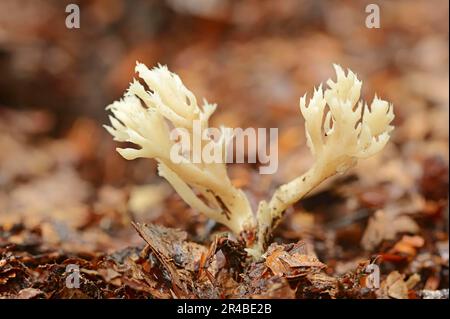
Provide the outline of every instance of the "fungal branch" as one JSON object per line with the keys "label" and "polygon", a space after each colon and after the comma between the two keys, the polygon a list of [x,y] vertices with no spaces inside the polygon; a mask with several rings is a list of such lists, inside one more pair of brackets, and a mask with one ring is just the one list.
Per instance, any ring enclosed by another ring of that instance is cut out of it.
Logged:
{"label": "fungal branch", "polygon": [[[343,173],[356,164],[358,159],[367,158],[383,149],[390,137],[394,115],[392,105],[375,96],[370,106],[360,100],[360,95],[362,83],[352,71],[344,72],[340,66],[335,65],[337,81],[328,80],[325,91],[319,85],[307,103],[306,94],[300,99],[300,110],[305,120],[307,144],[316,159],[313,166],[303,175],[279,187],[269,201],[261,201],[255,216],[243,191],[233,186],[226,172],[226,147],[232,136],[222,127],[220,137],[215,139],[201,132],[209,127],[208,120],[217,107],[206,102],[200,108],[193,93],[187,89],[177,75],[168,71],[167,67],[159,66],[150,70],[145,65],[137,63],[136,71],[144,84],[136,80],[133,81],[123,99],[114,103],[107,107],[113,114],[110,118],[111,126],[104,126],[118,142],[131,142],[139,148],[116,149],[124,158],[131,160],[139,157],[154,158],[158,163],[158,174],[165,178],[187,204],[214,220],[225,225],[245,241],[248,253],[255,258],[259,258],[266,248],[273,230],[282,218],[284,210],[302,198],[325,179],[336,174]],[[194,148],[183,149],[177,148],[177,140],[173,136],[182,129],[192,140],[197,137],[202,141],[200,147],[203,152],[206,148],[225,150],[220,162],[204,162]],[[200,123],[200,130],[196,130],[195,123]]]}
{"label": "fungal branch", "polygon": [[[199,107],[195,96],[184,85],[178,75],[172,73],[164,66],[159,66],[151,70],[139,62],[136,67],[136,71],[144,84],[136,80],[133,81],[123,99],[114,103],[107,107],[113,114],[110,118],[111,126],[104,126],[115,140],[121,142],[131,142],[139,148],[116,149],[125,159],[131,160],[139,157],[152,158],[158,162],[158,173],[167,180],[186,203],[212,219],[227,226],[238,235],[245,230],[254,228],[254,220],[250,205],[244,193],[233,186],[226,172],[225,158],[218,162],[204,163],[200,154],[193,154],[194,147],[183,148],[177,147],[176,139],[178,134],[187,134],[190,139],[203,141],[199,148],[209,147],[225,150],[227,145],[231,138],[223,127],[221,136],[216,140],[209,136],[193,136],[202,134],[203,129],[208,128],[209,118],[216,109],[216,105],[210,104],[204,101],[203,106]],[[195,124],[199,124],[200,129],[195,129]]]}
{"label": "fungal branch", "polygon": [[324,92],[321,86],[314,90],[313,96],[307,103],[305,94],[300,100],[300,110],[305,120],[305,128],[308,146],[315,158],[313,166],[303,175],[279,187],[275,192],[269,202],[262,201],[257,212],[258,226],[258,241],[250,252],[256,255],[263,251],[272,231],[278,224],[286,208],[298,201],[324,180],[333,175],[343,173],[356,164],[358,159],[370,157],[384,148],[390,137],[390,133],[394,127],[390,124],[394,118],[393,106],[375,96],[370,106],[360,100],[360,95],[362,83],[352,71],[348,70],[347,75],[339,65],[334,65],[337,76],[337,81],[327,80],[328,87]]}

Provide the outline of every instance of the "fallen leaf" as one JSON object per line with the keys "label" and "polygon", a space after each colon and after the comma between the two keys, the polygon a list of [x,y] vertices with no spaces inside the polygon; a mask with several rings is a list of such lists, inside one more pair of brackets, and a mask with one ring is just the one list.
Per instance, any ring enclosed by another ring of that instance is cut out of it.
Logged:
{"label": "fallen leaf", "polygon": [[361,244],[363,248],[370,251],[374,249],[384,240],[393,240],[398,233],[416,233],[419,231],[419,227],[415,221],[410,217],[405,215],[393,216],[391,214],[385,213],[382,209],[375,212],[374,216],[370,218],[363,236],[361,240]]}
{"label": "fallen leaf", "polygon": [[38,289],[32,288],[26,288],[24,289],[20,290],[16,297],[18,299],[31,299],[40,295],[44,294],[44,292]]}
{"label": "fallen leaf", "polygon": [[392,271],[381,284],[379,292],[381,295],[381,297],[388,297],[396,299],[408,299],[409,297],[408,293],[410,289],[414,288],[415,285],[420,282],[420,275],[416,274],[411,275],[405,282],[405,275],[401,274],[397,271]]}
{"label": "fallen leaf", "polygon": [[294,278],[305,275],[312,272],[317,272],[326,267],[323,263],[322,264],[314,254],[307,254],[306,249],[303,248],[303,242],[299,242],[292,245],[283,245],[273,244],[267,249],[265,260],[265,264],[272,272],[276,276],[290,278]]}
{"label": "fallen leaf", "polygon": [[417,249],[423,247],[425,241],[422,237],[418,236],[412,236],[404,235],[401,240],[396,243],[394,247],[390,250],[390,254],[391,253],[397,254],[396,253],[404,254],[411,257],[415,256],[417,253]]}

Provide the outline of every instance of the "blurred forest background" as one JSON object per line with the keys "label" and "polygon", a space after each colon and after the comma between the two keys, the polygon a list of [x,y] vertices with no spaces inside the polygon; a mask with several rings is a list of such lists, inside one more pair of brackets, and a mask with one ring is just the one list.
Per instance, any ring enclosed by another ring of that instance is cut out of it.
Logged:
{"label": "blurred forest background", "polygon": [[[388,147],[376,157],[362,162],[346,176],[326,182],[310,197],[290,210],[276,235],[277,242],[309,241],[322,262],[327,263],[329,275],[339,276],[355,268],[359,261],[374,254],[385,254],[388,263],[383,272],[385,276],[397,270],[405,274],[422,273],[419,289],[431,290],[448,288],[448,154],[449,116],[448,0],[393,1],[235,0],[86,0],[70,1],[48,0],[0,0],[0,248],[12,243],[20,247],[37,246],[44,251],[59,248],[88,255],[98,251],[108,252],[143,243],[130,224],[131,220],[152,222],[187,230],[190,237],[200,242],[208,233],[205,218],[189,209],[155,174],[155,164],[149,160],[126,161],[114,152],[116,145],[101,126],[107,121],[105,107],[122,96],[133,77],[136,60],[151,66],[166,63],[198,97],[220,105],[211,122],[214,126],[279,128],[279,171],[273,176],[258,175],[255,165],[230,165],[230,174],[234,183],[248,192],[253,204],[270,194],[274,187],[295,177],[308,168],[312,160],[305,144],[303,121],[298,108],[299,97],[334,75],[332,63],[351,68],[363,82],[363,98],[370,102],[375,94],[394,104],[396,130]],[[68,3],[80,4],[81,29],[67,29],[65,8]],[[371,2],[380,6],[381,29],[366,28],[366,7]],[[22,282],[6,287],[8,280],[2,282],[2,267],[0,262],[0,292],[17,293],[28,286]],[[408,220],[397,229],[388,229],[400,215]],[[402,233],[413,235],[404,240]]]}

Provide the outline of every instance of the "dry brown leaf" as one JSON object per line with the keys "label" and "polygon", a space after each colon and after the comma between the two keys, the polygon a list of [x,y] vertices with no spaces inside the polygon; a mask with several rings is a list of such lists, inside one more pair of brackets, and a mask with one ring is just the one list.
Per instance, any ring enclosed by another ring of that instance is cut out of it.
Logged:
{"label": "dry brown leaf", "polygon": [[404,235],[401,240],[397,242],[393,248],[391,249],[390,253],[401,253],[412,257],[416,255],[417,251],[417,249],[422,247],[425,243],[425,241],[422,237],[418,236],[410,236]]}
{"label": "dry brown leaf", "polygon": [[20,299],[30,299],[44,294],[44,292],[38,289],[32,288],[26,288],[19,291],[19,292],[15,297],[15,298]]}
{"label": "dry brown leaf", "polygon": [[284,245],[272,244],[268,249],[266,253],[265,264],[272,272],[276,276],[290,278],[294,278],[305,275],[312,272],[317,272],[326,267],[323,263],[322,264],[314,254],[307,254],[306,249],[303,248],[304,243],[299,242],[292,245]]}
{"label": "dry brown leaf", "polygon": [[396,216],[392,216],[392,214],[386,213],[382,210],[378,210],[370,219],[361,241],[362,247],[367,250],[373,250],[384,240],[393,240],[398,233],[416,233],[419,231],[419,227],[415,221],[411,217],[404,215]]}
{"label": "dry brown leaf", "polygon": [[392,271],[387,277],[381,284],[380,291],[379,289],[378,293],[380,297],[384,298],[388,297],[396,299],[408,299],[408,291],[412,289],[416,284],[420,282],[420,275],[416,274],[411,275],[405,282],[405,275],[401,274],[397,271]]}
{"label": "dry brown leaf", "polygon": [[187,237],[187,233],[183,231],[169,228],[153,224],[148,225],[144,224],[133,223],[133,225],[140,235],[147,243],[149,248],[167,271],[170,275],[174,292],[179,297],[187,297],[192,296],[190,289],[193,285],[194,275],[193,271],[200,259],[202,254],[207,252],[207,248],[203,246],[190,242],[186,242]]}

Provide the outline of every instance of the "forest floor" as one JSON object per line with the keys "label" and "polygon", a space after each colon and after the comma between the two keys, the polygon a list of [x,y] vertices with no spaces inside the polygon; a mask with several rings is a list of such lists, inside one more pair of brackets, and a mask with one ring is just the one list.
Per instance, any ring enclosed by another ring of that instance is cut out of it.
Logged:
{"label": "forest floor", "polygon": [[[146,7],[142,1],[131,7],[118,0],[114,6],[95,0],[85,3],[83,28],[69,33],[63,26],[47,24],[65,13],[57,8],[59,1],[28,1],[29,11],[16,11],[17,15],[33,11],[28,24],[17,25],[10,10],[0,9],[0,44],[0,262],[0,298],[395,298],[399,299],[448,298],[449,279],[448,136],[448,10],[442,10],[431,1],[399,1],[384,3],[382,30],[370,30],[362,25],[366,14],[357,1],[346,3],[311,1],[286,1],[285,6],[273,7],[270,1],[245,1],[206,17],[179,13],[175,8]],[[370,102],[375,93],[394,104],[396,128],[389,144],[379,155],[361,162],[345,175],[330,179],[286,212],[286,217],[274,233],[272,243],[261,262],[249,262],[242,247],[225,229],[189,208],[167,184],[157,176],[155,162],[145,159],[127,162],[114,151],[117,146],[101,125],[106,122],[105,106],[120,97],[131,80],[136,59],[151,66],[160,62],[169,66],[197,96],[219,104],[212,126],[279,128],[279,168],[275,175],[258,175],[258,164],[232,164],[228,169],[233,184],[244,189],[253,205],[271,195],[275,187],[303,173],[313,162],[305,143],[304,124],[298,108],[298,98],[333,75],[332,62],[355,70],[363,83],[363,97]],[[148,19],[142,12],[158,15],[159,19]],[[44,8],[51,16],[41,20]],[[1,29],[6,20],[11,28]]]}

